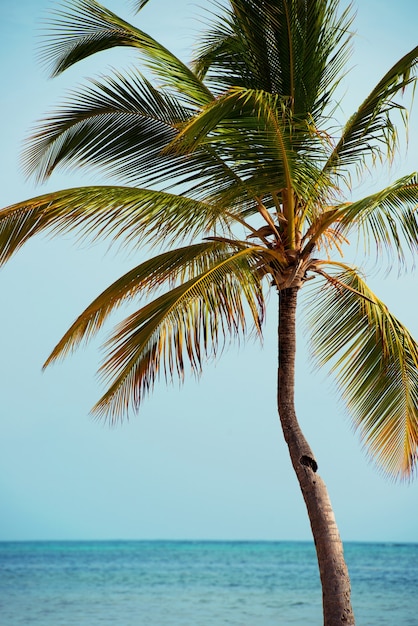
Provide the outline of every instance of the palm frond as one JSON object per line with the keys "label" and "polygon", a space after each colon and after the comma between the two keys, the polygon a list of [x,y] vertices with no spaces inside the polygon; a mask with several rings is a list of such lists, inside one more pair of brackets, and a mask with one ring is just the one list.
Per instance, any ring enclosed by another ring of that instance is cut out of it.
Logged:
{"label": "palm frond", "polygon": [[[407,87],[413,83],[415,79],[413,73],[418,62],[418,45],[398,61],[384,76],[348,121],[326,164],[325,169],[341,173],[348,166],[354,165],[360,168],[368,157],[387,159],[392,159],[398,145],[398,133],[392,118],[393,112],[405,113],[405,108],[394,99],[403,93]],[[402,115],[405,122],[406,116]]]}
{"label": "palm frond", "polygon": [[320,364],[330,363],[354,423],[368,452],[385,474],[395,478],[406,479],[414,473],[418,460],[418,345],[407,330],[367,286],[355,268],[336,262],[337,273],[332,274],[319,290],[315,288],[308,303],[308,319],[311,327],[313,352]]}
{"label": "palm frond", "polygon": [[[215,101],[206,106],[186,123],[167,149],[167,153],[173,151],[177,154],[193,154],[197,148],[212,148],[231,168],[256,196],[259,190],[281,189],[286,187],[289,192],[293,189],[301,196],[317,179],[318,171],[309,159],[305,157],[309,143],[307,139],[310,130],[303,122],[299,125],[297,121],[286,116],[286,108],[279,97],[265,92],[237,87],[233,87]],[[298,151],[298,142],[304,143],[304,151]]]}
{"label": "palm frond", "polygon": [[136,28],[94,0],[67,0],[60,10],[53,11],[44,45],[40,51],[40,59],[51,67],[52,75],[56,76],[81,60],[101,51],[121,46],[133,47],[139,50],[145,58],[146,65],[158,78],[181,94],[190,102],[200,104],[210,101],[213,95],[188,67],[166,48],[146,33]]}
{"label": "palm frond", "polygon": [[23,162],[27,176],[36,173],[38,181],[46,180],[57,167],[94,165],[108,173],[125,178],[127,182],[169,178],[182,167],[183,176],[197,168],[196,159],[189,159],[188,163],[178,158],[161,158],[160,151],[175,137],[177,125],[188,118],[189,113],[168,95],[155,88],[137,72],[131,72],[124,76],[119,74],[92,81],[89,87],[79,89],[69,94],[66,101],[37,126],[27,142]]}
{"label": "palm frond", "polygon": [[212,241],[167,251],[147,260],[123,275],[98,296],[79,316],[57,344],[46,361],[44,367],[73,351],[83,340],[87,341],[99,331],[111,313],[126,302],[134,299],[139,302],[143,298],[155,293],[165,285],[173,289],[179,282],[183,283],[211,268],[215,263],[221,261],[231,254],[231,250],[236,250],[244,247],[232,241],[226,246],[224,242]]}
{"label": "palm frond", "polygon": [[27,175],[36,174],[38,180],[44,181],[58,168],[91,166],[118,177],[128,183],[152,185],[166,183],[171,188],[180,188],[182,193],[201,197],[223,193],[227,190],[230,197],[249,197],[248,189],[238,174],[213,147],[207,146],[190,155],[168,154],[163,151],[178,134],[178,126],[190,118],[191,112],[165,92],[155,88],[138,72],[131,72],[124,77],[118,74],[90,82],[91,86],[70,94],[68,100],[38,125],[27,142],[23,161]]}
{"label": "palm frond", "polygon": [[337,0],[312,0],[308,3],[291,2],[287,0],[258,3],[251,0],[232,0],[229,9],[219,5],[221,14],[204,37],[194,63],[195,72],[219,93],[232,85],[266,91],[288,99],[293,113],[300,118],[317,120],[327,106],[341,77],[342,71],[350,51],[350,8],[340,13]]}
{"label": "palm frond", "polygon": [[[368,257],[375,256],[379,260],[383,252],[387,253],[389,261],[392,265],[394,254],[400,264],[405,263],[406,257],[405,253],[408,248],[412,256],[417,252],[418,244],[418,175],[414,173],[396,181],[386,188],[354,202],[348,202],[325,209],[316,216],[304,238],[306,244],[305,255],[313,250],[314,245],[320,247],[322,243],[336,243],[338,250],[341,240],[346,240],[351,233],[356,230],[360,241],[364,242],[365,250]],[[336,237],[329,237],[333,232]]]}
{"label": "palm frond", "polygon": [[345,233],[353,228],[358,228],[360,239],[365,242],[366,254],[377,253],[379,257],[382,251],[388,252],[390,263],[395,252],[399,263],[405,263],[405,252],[408,248],[412,256],[418,252],[418,175],[414,173],[397,181],[385,189],[360,200],[346,205],[336,211],[336,218],[339,223],[339,230]]}
{"label": "palm frond", "polygon": [[194,373],[199,374],[204,360],[211,355],[215,356],[222,347],[227,337],[240,337],[247,327],[246,318],[248,314],[256,331],[260,334],[264,311],[264,300],[260,283],[254,265],[257,261],[258,248],[247,248],[229,254],[227,258],[214,263],[210,269],[160,296],[126,319],[107,343],[109,350],[107,359],[101,369],[101,374],[110,387],[92,410],[99,417],[106,417],[114,421],[129,412],[130,407],[137,411],[145,394],[150,391],[161,374],[170,382],[176,375],[182,380],[187,362]]}
{"label": "palm frond", "polygon": [[136,6],[136,11],[138,12],[147,4],[149,0],[136,0],[132,3]]}
{"label": "palm frond", "polygon": [[180,196],[158,191],[127,187],[103,187],[83,187],[51,193],[13,205],[0,211],[0,264],[5,262],[31,237],[38,233],[46,231],[55,235],[65,232],[75,231],[84,237],[102,238],[107,237],[114,241],[120,240],[125,244],[137,247],[147,242],[153,245],[159,245],[177,240],[191,240],[194,236],[205,232],[212,233],[218,223],[221,229],[232,217],[222,215],[222,207]]}

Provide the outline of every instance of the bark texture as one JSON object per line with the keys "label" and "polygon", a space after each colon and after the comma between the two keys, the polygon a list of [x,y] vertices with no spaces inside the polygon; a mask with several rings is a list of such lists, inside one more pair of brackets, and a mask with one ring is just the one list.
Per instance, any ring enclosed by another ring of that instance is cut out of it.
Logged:
{"label": "bark texture", "polygon": [[351,603],[351,590],[348,570],[345,562],[342,543],[325,483],[317,473],[318,466],[312,451],[301,430],[297,420],[294,403],[296,340],[296,310],[298,287],[290,287],[279,292],[279,359],[278,382],[278,410],[285,439],[288,446],[293,467],[297,476],[307,509],[316,549],[322,587],[324,622],[324,626],[351,626],[355,624]]}

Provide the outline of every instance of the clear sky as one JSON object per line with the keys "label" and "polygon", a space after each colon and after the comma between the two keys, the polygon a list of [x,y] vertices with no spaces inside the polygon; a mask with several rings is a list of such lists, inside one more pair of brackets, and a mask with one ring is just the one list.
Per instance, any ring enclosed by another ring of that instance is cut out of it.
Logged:
{"label": "clear sky", "polygon": [[[59,239],[35,238],[0,271],[1,306],[0,311],[0,540],[47,539],[165,538],[204,539],[310,539],[309,524],[281,435],[276,410],[276,332],[275,300],[272,296],[264,347],[251,343],[227,351],[217,362],[208,364],[200,381],[189,379],[182,388],[159,385],[138,416],[113,429],[90,419],[89,409],[102,392],[95,373],[100,357],[100,340],[42,374],[40,367],[54,345],[82,309],[114,279],[139,261],[104,245],[79,245],[68,236]],[[343,540],[418,541],[418,483],[395,485],[383,478],[368,461],[333,390],[332,381],[309,365],[302,333],[298,349],[298,414],[317,457],[321,474],[328,484]],[[55,177],[40,189],[25,180],[18,164],[21,144],[31,125],[61,99],[67,89],[111,67],[128,67],[137,59],[131,51],[112,52],[94,57],[51,82],[34,58],[41,20],[51,0],[21,0],[0,3],[1,92],[0,106],[1,166],[0,207],[49,190],[108,181],[76,171]],[[414,0],[399,0],[395,3],[372,0],[357,3],[355,53],[345,87],[344,113],[349,116],[383,74],[399,58],[417,43],[418,6]],[[151,0],[140,16],[131,14],[129,0],[110,0],[104,4],[151,33],[187,61],[192,42],[202,23],[193,19],[208,2]],[[375,271],[371,282],[375,290],[417,337],[417,275],[398,275],[395,269],[388,277]],[[418,168],[418,102],[411,116],[409,153],[398,158],[390,175],[393,180]],[[386,169],[377,178],[377,186],[385,186],[390,179]]]}

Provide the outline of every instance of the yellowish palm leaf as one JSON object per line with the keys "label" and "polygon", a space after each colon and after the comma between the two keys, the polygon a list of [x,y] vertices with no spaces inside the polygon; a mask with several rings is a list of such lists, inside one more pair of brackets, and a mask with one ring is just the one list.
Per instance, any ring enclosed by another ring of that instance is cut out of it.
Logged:
{"label": "yellowish palm leaf", "polygon": [[367,286],[356,269],[341,263],[335,263],[321,288],[314,288],[308,303],[308,318],[312,332],[312,342],[314,354],[321,364],[329,363],[335,374],[350,413],[368,451],[385,473],[395,478],[405,479],[411,476],[418,460],[418,345],[408,331]]}
{"label": "yellowish palm leaf", "polygon": [[114,421],[126,414],[131,406],[137,409],[144,395],[152,389],[157,378],[162,374],[170,381],[176,373],[182,380],[187,362],[193,372],[199,373],[204,358],[216,354],[228,336],[239,337],[246,329],[248,312],[252,319],[254,328],[259,334],[264,314],[264,300],[258,274],[253,270],[258,258],[258,248],[246,248],[231,253],[225,258],[216,262],[204,272],[158,297],[122,322],[107,344],[109,351],[108,357],[101,369],[102,374],[109,386],[107,391],[92,410],[97,415],[107,417]]}

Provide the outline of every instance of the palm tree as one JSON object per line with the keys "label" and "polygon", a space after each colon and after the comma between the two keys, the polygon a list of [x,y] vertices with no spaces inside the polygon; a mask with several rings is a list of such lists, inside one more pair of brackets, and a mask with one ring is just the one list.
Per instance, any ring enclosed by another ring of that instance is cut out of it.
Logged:
{"label": "palm tree", "polygon": [[[95,52],[123,45],[137,49],[144,69],[101,77],[75,92],[40,124],[28,142],[24,157],[26,172],[43,182],[60,166],[94,167],[119,178],[123,186],[90,186],[49,193],[8,207],[0,213],[0,259],[3,263],[32,236],[46,229],[54,235],[73,230],[84,236],[105,237],[137,247],[147,245],[155,248],[155,256],[133,268],[99,295],[76,320],[51,352],[45,366],[64,356],[99,331],[110,313],[127,301],[144,302],[116,328],[106,345],[107,355],[100,369],[108,388],[92,412],[113,422],[137,408],[159,377],[182,379],[187,372],[199,373],[207,357],[218,354],[228,339],[262,332],[267,292],[278,293],[278,410],[289,453],[306,504],[316,547],[323,593],[324,625],[355,624],[350,599],[350,583],[340,538],[328,494],[313,453],[300,428],[294,408],[297,301],[300,291],[311,329],[313,353],[320,364],[329,364],[364,444],[385,474],[404,480],[412,475],[418,459],[418,347],[411,335],[367,285],[359,269],[343,260],[342,249],[349,238],[363,238],[368,253],[394,253],[403,264],[407,251],[416,253],[418,237],[418,175],[411,174],[368,196],[351,200],[351,183],[355,176],[394,156],[397,146],[397,114],[405,122],[407,113],[397,99],[413,82],[413,72],[418,60],[418,46],[394,64],[344,126],[336,121],[336,93],[350,53],[352,9],[341,10],[338,0],[232,0],[219,4],[190,68],[151,37],[92,0],[67,0],[66,7],[55,12],[42,54],[55,76]],[[148,1],[136,1],[139,11]]]}

